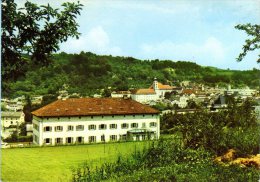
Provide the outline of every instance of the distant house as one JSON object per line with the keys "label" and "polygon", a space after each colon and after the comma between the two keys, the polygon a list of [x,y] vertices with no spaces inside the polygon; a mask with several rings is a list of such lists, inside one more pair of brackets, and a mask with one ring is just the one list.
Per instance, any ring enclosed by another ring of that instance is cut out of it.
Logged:
{"label": "distant house", "polygon": [[255,94],[256,94],[256,90],[251,89],[248,87],[246,87],[242,89],[232,89],[231,86],[230,84],[225,92],[226,95],[238,95],[242,97],[240,98],[244,98],[251,97]]}
{"label": "distant house", "polygon": [[10,136],[13,132],[17,130],[20,124],[24,122],[24,113],[22,112],[1,112],[1,137],[6,138]]}
{"label": "distant house", "polygon": [[131,98],[136,101],[142,103],[149,103],[150,101],[154,101],[159,99],[159,98],[155,91],[153,90],[155,89],[137,89],[132,91]]}
{"label": "distant house", "polygon": [[156,80],[156,77],[152,85],[147,89],[137,89],[132,91],[131,98],[136,101],[142,103],[148,103],[151,101],[155,101],[159,99],[163,99],[165,94],[165,93],[174,91],[172,90],[175,88],[169,85],[164,85]]}
{"label": "distant house", "polygon": [[38,145],[56,145],[63,144],[84,143],[107,142],[116,141],[135,140],[133,141],[152,139],[158,139],[160,135],[160,130],[159,111],[150,107],[129,99],[107,98],[73,98],[75,99],[58,100],[33,112],[33,142]]}
{"label": "distant house", "polygon": [[226,97],[222,95],[219,95],[217,99],[214,101],[213,105],[213,109],[226,108],[227,106]]}
{"label": "distant house", "polygon": [[173,101],[171,103],[173,106],[174,104],[178,105],[179,108],[183,108],[187,107],[188,103],[187,101],[190,99],[186,96],[182,96],[178,98],[177,98]]}
{"label": "distant house", "polygon": [[111,93],[111,97],[114,98],[130,98],[131,96],[131,92],[129,91],[114,91]]}
{"label": "distant house", "polygon": [[165,85],[157,81],[155,77],[155,79],[153,83],[150,87],[149,89],[153,89],[159,97],[160,98],[164,98],[165,93],[170,92],[172,92],[174,88],[175,87],[173,87],[169,85]]}

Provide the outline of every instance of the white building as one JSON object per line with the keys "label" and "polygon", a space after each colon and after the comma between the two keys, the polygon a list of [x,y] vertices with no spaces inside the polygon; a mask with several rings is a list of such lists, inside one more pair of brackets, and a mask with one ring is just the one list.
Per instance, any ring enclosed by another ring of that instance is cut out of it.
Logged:
{"label": "white building", "polygon": [[114,98],[130,98],[131,96],[131,92],[129,91],[114,91],[111,93],[111,97]]}
{"label": "white building", "polygon": [[132,93],[131,98],[136,101],[142,103],[149,103],[151,101],[155,101],[159,99],[159,97],[154,90],[155,89],[139,89],[132,91]]}
{"label": "white building", "polygon": [[136,101],[142,103],[148,103],[151,101],[155,101],[159,99],[163,99],[165,94],[165,93],[174,91],[172,90],[175,88],[169,85],[163,85],[163,84],[159,82],[155,79],[152,85],[147,89],[138,89],[133,91],[131,95],[131,98]]}
{"label": "white building", "polygon": [[124,140],[135,140],[158,139],[160,135],[160,130],[159,111],[130,99],[100,98],[78,98],[76,99],[58,100],[33,112],[33,142],[38,145],[50,145],[65,144],[82,143],[105,142]]}
{"label": "white building", "polygon": [[164,98],[165,93],[170,92],[172,92],[174,88],[175,87],[173,87],[169,85],[165,85],[157,81],[155,77],[155,79],[153,83],[150,87],[149,89],[153,89],[156,93],[159,98]]}
{"label": "white building", "polygon": [[189,98],[185,96],[182,96],[178,98],[171,102],[172,105],[177,104],[179,108],[183,108],[187,107]]}
{"label": "white building", "polygon": [[14,131],[16,131],[20,124],[24,122],[24,113],[22,112],[1,112],[1,137],[6,138],[10,136]]}
{"label": "white building", "polygon": [[240,89],[232,89],[230,84],[229,86],[228,84],[228,87],[226,91],[224,92],[228,95],[237,94],[243,98],[252,97],[255,93],[256,95],[256,90],[251,89],[248,87],[247,87]]}

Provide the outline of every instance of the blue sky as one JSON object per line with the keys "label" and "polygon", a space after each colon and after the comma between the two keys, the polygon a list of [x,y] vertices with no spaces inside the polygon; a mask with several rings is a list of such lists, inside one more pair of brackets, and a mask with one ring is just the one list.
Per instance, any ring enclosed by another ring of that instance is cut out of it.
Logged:
{"label": "blue sky", "polygon": [[[65,43],[61,44],[60,50],[69,53],[78,53],[82,51],[89,51],[100,55],[129,56],[141,59],[181,60],[192,61],[205,66],[212,66],[227,69],[227,68],[244,70],[260,67],[256,62],[258,52],[249,53],[241,63],[236,62],[236,58],[242,50],[242,47],[247,36],[245,32],[237,30],[233,27],[237,24],[246,23],[260,24],[260,0],[173,0],[117,0],[109,0],[105,1],[97,0],[80,1],[84,6],[81,15],[77,19],[80,26],[78,31],[82,34],[79,39],[70,39]],[[33,0],[39,4],[44,4],[49,3],[53,6],[58,8],[62,2],[67,2],[62,0],[53,1],[51,0]],[[18,0],[19,5],[23,4],[25,0]]]}

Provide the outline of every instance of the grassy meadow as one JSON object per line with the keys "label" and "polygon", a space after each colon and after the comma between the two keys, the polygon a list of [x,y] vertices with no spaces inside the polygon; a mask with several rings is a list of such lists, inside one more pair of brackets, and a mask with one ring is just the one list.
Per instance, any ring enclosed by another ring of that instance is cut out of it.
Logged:
{"label": "grassy meadow", "polygon": [[1,168],[1,181],[13,181],[17,182],[22,181],[68,181],[71,179],[72,169],[77,167],[84,162],[87,161],[90,165],[97,166],[105,162],[108,162],[116,159],[118,155],[126,156],[137,150],[149,145],[149,142],[126,142],[124,143],[110,143],[102,144],[82,145],[68,146],[46,147],[20,148],[2,149],[1,153],[2,157]]}

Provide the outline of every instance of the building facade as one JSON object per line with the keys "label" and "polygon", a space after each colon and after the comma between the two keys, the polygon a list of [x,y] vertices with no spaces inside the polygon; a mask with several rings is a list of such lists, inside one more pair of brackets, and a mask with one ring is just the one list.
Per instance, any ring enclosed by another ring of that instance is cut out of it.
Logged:
{"label": "building facade", "polygon": [[59,100],[33,112],[33,142],[38,145],[56,145],[63,144],[86,143],[104,142],[123,141],[129,140],[136,141],[152,139],[158,139],[160,135],[160,130],[159,111],[139,103],[130,99],[100,98],[81,98],[77,99]]}
{"label": "building facade", "polygon": [[10,137],[13,132],[18,130],[19,125],[24,122],[24,113],[22,112],[7,112],[3,111],[2,113],[1,111],[1,137],[5,138]]}
{"label": "building facade", "polygon": [[147,89],[138,89],[133,91],[131,95],[131,98],[136,101],[142,103],[146,104],[152,101],[156,101],[160,99],[163,99],[165,95],[165,93],[169,93],[173,91],[174,87],[173,87],[169,85],[164,85],[156,80],[156,77],[152,85]]}

